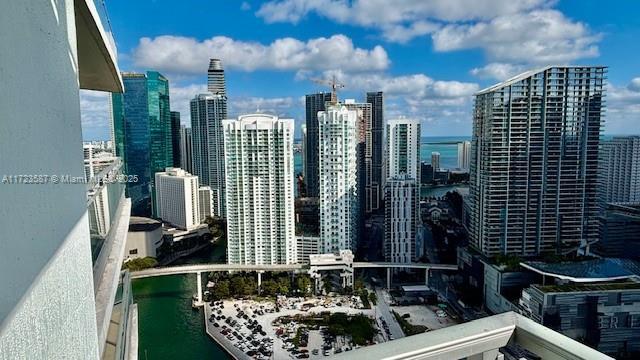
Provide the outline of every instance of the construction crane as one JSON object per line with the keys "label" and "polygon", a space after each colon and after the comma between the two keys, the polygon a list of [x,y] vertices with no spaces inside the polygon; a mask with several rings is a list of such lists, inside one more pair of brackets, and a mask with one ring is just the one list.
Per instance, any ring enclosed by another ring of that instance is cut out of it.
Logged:
{"label": "construction crane", "polygon": [[345,87],[344,84],[338,82],[336,76],[334,75],[333,74],[332,79],[327,80],[329,79],[311,78],[310,80],[317,84],[328,85],[331,89],[331,103],[337,103],[337,90]]}

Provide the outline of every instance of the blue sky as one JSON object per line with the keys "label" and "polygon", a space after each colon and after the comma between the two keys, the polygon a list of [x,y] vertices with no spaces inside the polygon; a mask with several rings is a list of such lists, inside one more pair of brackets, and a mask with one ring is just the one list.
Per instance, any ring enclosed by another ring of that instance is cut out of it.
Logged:
{"label": "blue sky", "polygon": [[[551,64],[592,64],[609,66],[608,107],[604,129],[607,134],[640,134],[640,1],[564,0],[279,0],[268,1],[196,0],[105,0],[122,71],[158,70],[170,79],[171,109],[181,111],[183,124],[189,124],[188,102],[195,94],[206,90],[206,71],[209,57],[221,58],[225,66],[231,115],[260,110],[295,119],[297,130],[304,121],[303,95],[326,89],[309,79],[336,76],[346,85],[339,97],[362,100],[365,91],[385,91],[385,118],[404,116],[421,119],[423,136],[470,135],[473,94],[478,90],[525,70]],[[108,139],[109,129],[107,94],[83,91],[81,95],[84,139]]]}

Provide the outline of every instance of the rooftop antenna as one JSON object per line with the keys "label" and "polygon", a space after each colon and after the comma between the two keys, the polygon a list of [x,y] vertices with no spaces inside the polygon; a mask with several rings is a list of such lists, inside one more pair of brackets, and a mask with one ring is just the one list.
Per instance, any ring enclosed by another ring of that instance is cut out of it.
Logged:
{"label": "rooftop antenna", "polygon": [[338,100],[337,95],[337,90],[345,87],[345,85],[341,83],[338,82],[336,77],[334,73],[331,79],[327,79],[311,78],[310,80],[317,84],[328,85],[331,89],[331,101],[329,101],[333,104],[336,104]]}

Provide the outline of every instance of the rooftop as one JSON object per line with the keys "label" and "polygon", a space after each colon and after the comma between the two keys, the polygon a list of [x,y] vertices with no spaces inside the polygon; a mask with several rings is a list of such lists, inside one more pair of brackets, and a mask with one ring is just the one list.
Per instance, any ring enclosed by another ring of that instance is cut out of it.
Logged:
{"label": "rooftop", "polygon": [[635,278],[640,278],[640,263],[629,259],[611,258],[599,258],[597,259],[578,261],[567,261],[555,263],[536,261],[521,262],[520,265],[525,268],[543,275],[574,282],[597,282],[621,280]]}
{"label": "rooftop", "polygon": [[632,281],[626,281],[617,283],[583,284],[575,283],[560,285],[533,285],[533,287],[538,288],[540,291],[548,293],[559,292],[575,292],[598,291],[628,290],[636,289],[640,291],[640,283]]}

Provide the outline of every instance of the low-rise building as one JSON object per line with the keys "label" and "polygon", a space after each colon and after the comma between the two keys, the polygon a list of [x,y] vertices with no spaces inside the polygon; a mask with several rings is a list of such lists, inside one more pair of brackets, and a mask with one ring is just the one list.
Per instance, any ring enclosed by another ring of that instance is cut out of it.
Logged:
{"label": "low-rise building", "polygon": [[198,177],[189,173],[182,169],[178,168],[166,168],[166,172],[159,172],[155,174],[155,186],[156,212],[161,219],[183,229],[189,230],[198,226],[201,220],[199,206],[199,190]]}
{"label": "low-rise building", "polygon": [[320,249],[321,244],[319,236],[296,235],[297,257],[297,263],[310,263],[310,256],[319,254],[321,250]]}
{"label": "low-rise building", "polygon": [[631,259],[640,260],[640,203],[607,203],[600,218],[600,241],[594,245],[594,251],[602,256],[627,258]]}
{"label": "low-rise building", "polygon": [[151,257],[157,257],[157,249],[162,245],[163,237],[162,222],[150,218],[131,216],[128,229],[124,260],[126,261],[138,258]]}

